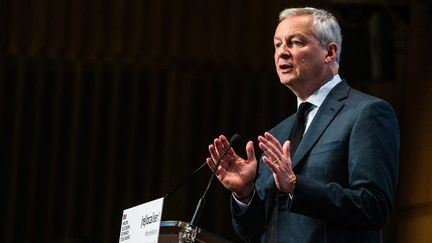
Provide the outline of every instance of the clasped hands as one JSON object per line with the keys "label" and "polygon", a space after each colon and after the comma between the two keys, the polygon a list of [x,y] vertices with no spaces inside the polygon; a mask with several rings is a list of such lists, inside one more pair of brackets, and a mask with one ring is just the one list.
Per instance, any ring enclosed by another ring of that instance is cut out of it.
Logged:
{"label": "clasped hands", "polygon": [[[234,193],[237,198],[244,202],[250,201],[254,191],[253,185],[256,175],[257,164],[258,164],[255,154],[253,141],[249,141],[246,145],[246,152],[247,158],[245,159],[237,155],[232,147],[221,161],[219,167],[215,173],[217,177],[221,182],[225,188]],[[282,146],[279,142],[271,133],[265,132],[263,136],[258,136],[259,147],[265,154],[262,159],[272,172],[277,188],[282,192],[293,194],[295,185],[296,177],[292,169],[290,150],[290,143],[287,139]],[[209,167],[213,170],[215,166],[215,161],[218,161],[224,151],[229,145],[229,141],[224,135],[220,135],[208,148],[211,156],[206,161]]]}

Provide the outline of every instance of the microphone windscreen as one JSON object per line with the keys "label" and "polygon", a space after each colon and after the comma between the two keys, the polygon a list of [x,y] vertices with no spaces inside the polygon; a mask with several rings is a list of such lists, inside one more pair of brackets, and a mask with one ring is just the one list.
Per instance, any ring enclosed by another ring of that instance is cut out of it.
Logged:
{"label": "microphone windscreen", "polygon": [[233,146],[234,146],[239,143],[241,138],[239,134],[235,134],[231,137],[230,141],[230,145]]}

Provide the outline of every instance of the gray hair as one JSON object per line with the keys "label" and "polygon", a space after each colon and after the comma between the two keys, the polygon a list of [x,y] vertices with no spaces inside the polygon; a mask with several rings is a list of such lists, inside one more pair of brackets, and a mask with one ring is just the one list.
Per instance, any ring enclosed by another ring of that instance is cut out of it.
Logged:
{"label": "gray hair", "polygon": [[336,43],[337,47],[336,58],[336,63],[339,64],[341,51],[342,51],[342,37],[341,30],[339,24],[337,20],[333,14],[327,11],[310,7],[303,8],[287,8],[280,12],[279,17],[279,22],[280,22],[289,17],[294,16],[299,16],[308,15],[312,17],[313,21],[313,30],[315,35],[317,39],[320,43],[321,47],[325,48],[328,44],[332,42]]}

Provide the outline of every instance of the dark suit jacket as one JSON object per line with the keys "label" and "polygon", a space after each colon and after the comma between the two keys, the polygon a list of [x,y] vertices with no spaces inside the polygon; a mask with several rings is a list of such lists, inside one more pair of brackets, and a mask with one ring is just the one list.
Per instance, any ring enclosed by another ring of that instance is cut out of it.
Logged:
{"label": "dark suit jacket", "polygon": [[[305,134],[292,160],[297,179],[293,200],[286,201],[291,204],[291,209],[279,213],[278,242],[309,243],[365,242],[370,243],[381,242],[381,230],[390,213],[395,196],[399,159],[399,129],[394,111],[388,103],[375,97],[370,96],[352,88],[343,80],[327,96]],[[267,227],[274,202],[276,188],[272,174],[266,165],[260,160],[258,174],[255,184],[256,193],[246,212],[239,214],[236,203],[231,201],[234,228],[248,242],[265,242]],[[269,131],[282,143],[287,140],[295,117],[291,115]]]}

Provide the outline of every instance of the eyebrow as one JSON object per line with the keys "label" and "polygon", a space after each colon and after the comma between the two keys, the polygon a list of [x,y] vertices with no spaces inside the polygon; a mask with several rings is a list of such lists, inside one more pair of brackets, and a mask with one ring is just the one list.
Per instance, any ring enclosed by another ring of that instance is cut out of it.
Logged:
{"label": "eyebrow", "polygon": [[[295,34],[290,34],[288,37],[288,39],[295,37],[301,37],[306,38],[307,36],[303,34],[299,33],[293,33]],[[285,38],[283,37],[282,37],[274,36],[273,39],[276,40],[280,40]]]}

